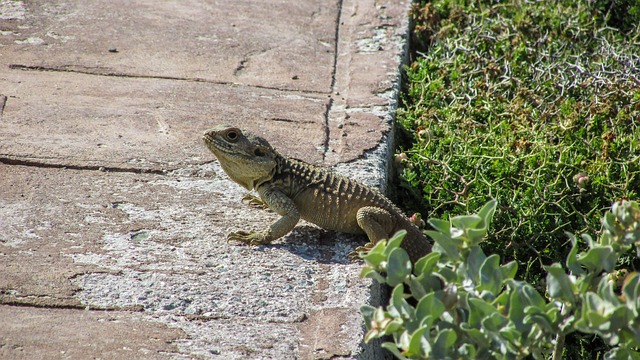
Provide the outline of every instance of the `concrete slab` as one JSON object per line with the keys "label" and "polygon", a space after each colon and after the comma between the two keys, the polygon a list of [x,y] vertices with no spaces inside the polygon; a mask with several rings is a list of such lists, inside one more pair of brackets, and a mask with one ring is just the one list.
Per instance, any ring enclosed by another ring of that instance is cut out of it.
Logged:
{"label": "concrete slab", "polygon": [[[242,190],[225,177],[217,163],[182,169],[166,175],[42,168],[29,166],[0,165],[0,188],[9,189],[0,200],[0,267],[5,275],[0,282],[0,303],[55,308],[113,309],[143,311],[144,319],[182,329],[189,336],[178,341],[180,351],[190,356],[206,355],[235,356],[249,348],[257,354],[272,354],[275,358],[285,347],[294,359],[304,351],[347,355],[357,350],[363,334],[357,306],[368,301],[370,283],[358,278],[360,265],[348,263],[345,255],[358,244],[359,239],[325,232],[309,225],[301,227],[275,245],[254,248],[226,243],[224,236],[233,229],[266,227],[277,216],[241,204]],[[352,315],[325,320],[325,313],[347,313]],[[272,344],[276,339],[278,344],[269,349],[255,348],[257,344]],[[308,327],[307,323],[335,323],[327,327]],[[346,328],[344,335],[336,336],[334,329]],[[331,338],[328,343],[316,340]]]}
{"label": "concrete slab", "polygon": [[[169,167],[180,159],[148,159],[142,145],[155,143],[172,148],[188,147],[184,151],[170,154],[190,159],[197,142],[184,141],[202,123],[227,122],[252,127],[256,122],[278,135],[287,134],[294,139],[307,139],[311,129],[312,143],[294,141],[284,146],[301,158],[328,165],[354,160],[376,146],[389,129],[388,106],[393,100],[407,22],[405,13],[409,2],[346,0],[337,3],[288,1],[261,3],[259,12],[251,1],[214,4],[203,2],[195,4],[176,1],[158,2],[138,0],[105,4],[95,1],[53,2],[49,1],[9,2],[0,23],[0,59],[6,66],[0,76],[0,118],[6,124],[0,128],[0,137],[16,140],[1,142],[0,157],[48,163],[50,158],[69,157],[69,152],[95,167],[100,162],[113,162],[101,166],[133,166],[145,169]],[[138,158],[109,153],[108,146],[126,154],[141,154]],[[76,146],[55,141],[60,137],[69,137]],[[45,149],[33,143],[53,143]],[[363,117],[356,122],[348,120],[351,116]],[[119,165],[124,159],[129,165]],[[58,121],[70,122],[63,126]]]}
{"label": "concrete slab", "polygon": [[141,315],[117,312],[104,312],[64,309],[39,309],[0,305],[0,322],[2,326],[0,333],[0,359],[76,359],[99,358],[113,359],[136,358],[170,359],[181,355],[174,341],[185,336],[182,331],[144,320]]}
{"label": "concrete slab", "polygon": [[[240,204],[244,191],[228,179],[199,140],[202,132],[213,124],[226,123],[248,128],[264,136],[284,154],[328,166],[383,187],[389,144],[409,1],[373,0],[306,1],[150,1],[0,1],[0,204],[0,319],[11,325],[0,328],[0,357],[18,357],[28,353],[43,357],[89,358],[96,357],[257,359],[340,358],[384,358],[374,347],[362,347],[363,326],[358,307],[377,298],[377,287],[358,278],[361,265],[348,263],[345,255],[364,239],[331,233],[304,223],[273,245],[250,248],[225,242],[229,231],[265,227],[278,216]],[[86,329],[88,335],[66,343],[62,340]],[[53,328],[56,333],[49,340],[42,335]]]}
{"label": "concrete slab", "polygon": [[[0,127],[0,156],[9,159],[47,164],[147,170],[171,170],[185,165],[200,164],[212,160],[207,150],[202,146],[201,133],[213,124],[224,123],[235,123],[269,134],[274,140],[274,145],[291,153],[302,154],[311,161],[322,162],[325,135],[324,114],[328,104],[326,96],[301,94],[244,86],[230,87],[217,84],[157,79],[138,79],[114,76],[99,76],[75,73],[48,72],[5,69],[0,75],[0,91],[7,96]],[[309,137],[311,141],[288,141],[295,136],[300,138]]]}
{"label": "concrete slab", "polygon": [[14,12],[14,19],[3,24],[2,44],[10,49],[3,57],[4,63],[56,71],[73,71],[94,74],[199,80],[220,83],[235,83],[308,92],[329,92],[331,83],[336,36],[336,24],[339,3],[334,1],[283,1],[277,0],[220,2],[216,1],[188,1],[122,0],[105,2],[97,0],[67,1],[32,0],[14,2],[22,5],[22,12]]}

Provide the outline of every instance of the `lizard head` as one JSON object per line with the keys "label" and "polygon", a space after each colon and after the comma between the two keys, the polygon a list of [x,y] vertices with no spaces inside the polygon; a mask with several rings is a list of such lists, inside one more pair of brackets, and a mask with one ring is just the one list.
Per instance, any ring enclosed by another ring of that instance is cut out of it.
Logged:
{"label": "lizard head", "polygon": [[208,148],[218,159],[223,169],[232,180],[249,190],[256,188],[264,182],[270,180],[275,171],[277,153],[266,140],[249,132],[244,132],[238,128],[225,125],[219,125],[206,131],[203,136],[204,142]]}

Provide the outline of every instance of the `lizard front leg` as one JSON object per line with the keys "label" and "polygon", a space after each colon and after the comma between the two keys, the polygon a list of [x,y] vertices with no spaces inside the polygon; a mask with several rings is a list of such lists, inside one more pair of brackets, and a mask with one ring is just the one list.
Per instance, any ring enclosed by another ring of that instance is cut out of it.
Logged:
{"label": "lizard front leg", "polygon": [[242,199],[242,203],[246,203],[253,207],[255,207],[270,211],[269,206],[259,197],[257,197],[251,194],[246,194]]}
{"label": "lizard front leg", "polygon": [[272,210],[282,216],[279,220],[269,226],[268,228],[261,231],[239,231],[229,234],[227,238],[228,241],[234,240],[243,242],[250,245],[267,244],[287,234],[293,229],[300,219],[300,214],[293,200],[288,197],[283,193],[264,185],[257,189],[262,202]]}

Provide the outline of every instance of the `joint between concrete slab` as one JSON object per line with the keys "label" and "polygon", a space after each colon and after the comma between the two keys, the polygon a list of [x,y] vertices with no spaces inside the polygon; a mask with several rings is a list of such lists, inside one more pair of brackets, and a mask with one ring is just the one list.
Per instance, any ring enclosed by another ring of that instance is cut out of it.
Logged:
{"label": "joint between concrete slab", "polygon": [[56,299],[50,302],[51,297],[43,296],[39,296],[17,297],[0,295],[0,305],[10,306],[18,308],[30,308],[53,309],[61,309],[85,311],[113,311],[140,312],[144,312],[144,307],[140,305],[126,306],[119,307],[117,306],[106,306],[88,305],[77,302],[73,299],[68,299],[71,301],[66,301],[63,299]]}
{"label": "joint between concrete slab", "polygon": [[297,120],[285,118],[276,117],[273,117],[268,119],[268,120],[278,122],[282,122],[298,124],[316,124],[316,122],[315,121],[305,120]]}
{"label": "joint between concrete slab", "polygon": [[0,163],[7,165],[16,165],[33,167],[44,168],[69,169],[72,170],[95,171],[144,174],[151,174],[166,175],[168,170],[119,167],[109,167],[93,165],[81,165],[48,163],[31,160],[12,158],[4,156],[0,156]]}
{"label": "joint between concrete slab", "polygon": [[298,89],[292,89],[270,86],[245,84],[233,82],[212,80],[210,79],[173,76],[151,75],[147,75],[133,74],[115,71],[107,71],[103,68],[80,67],[72,65],[64,65],[51,67],[47,66],[39,66],[19,64],[9,64],[8,67],[14,70],[33,71],[52,72],[59,72],[74,73],[88,75],[140,79],[153,79],[207,83],[228,86],[239,86],[251,88],[308,94],[329,94],[325,91]]}
{"label": "joint between concrete slab", "polygon": [[343,6],[343,0],[338,0],[337,5],[337,12],[335,32],[334,53],[333,65],[332,68],[331,91],[333,93],[335,89],[336,81],[337,70],[337,66],[339,55],[339,49],[340,29],[342,20]]}
{"label": "joint between concrete slab", "polygon": [[[334,52],[334,56],[331,75],[330,93],[333,94],[336,92],[337,76],[337,70],[339,55],[340,31],[343,12],[343,0],[337,0],[337,11],[335,31]],[[331,123],[330,119],[333,107],[334,101],[333,97],[331,97],[327,106],[324,116],[325,138],[324,138],[322,158],[324,164],[326,162],[328,153],[330,149],[331,130],[330,123]]]}

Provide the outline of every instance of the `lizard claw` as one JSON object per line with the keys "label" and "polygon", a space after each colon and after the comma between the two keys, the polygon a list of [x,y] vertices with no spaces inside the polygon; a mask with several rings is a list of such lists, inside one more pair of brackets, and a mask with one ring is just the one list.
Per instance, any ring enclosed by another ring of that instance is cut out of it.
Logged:
{"label": "lizard claw", "polygon": [[227,244],[231,241],[238,241],[246,244],[250,246],[256,245],[267,244],[271,242],[266,239],[265,235],[260,232],[254,231],[239,231],[230,233],[227,237]]}
{"label": "lizard claw", "polygon": [[355,262],[363,260],[358,256],[362,253],[367,253],[376,245],[370,242],[366,244],[365,245],[356,247],[353,251],[348,254],[347,256],[350,262]]}
{"label": "lizard claw", "polygon": [[248,202],[246,203],[249,205],[255,207],[261,208],[266,210],[270,210],[268,205],[262,201],[262,199],[251,194],[247,194],[241,199],[242,203]]}

